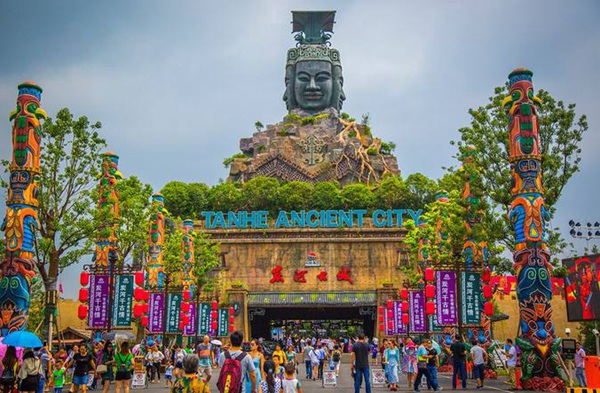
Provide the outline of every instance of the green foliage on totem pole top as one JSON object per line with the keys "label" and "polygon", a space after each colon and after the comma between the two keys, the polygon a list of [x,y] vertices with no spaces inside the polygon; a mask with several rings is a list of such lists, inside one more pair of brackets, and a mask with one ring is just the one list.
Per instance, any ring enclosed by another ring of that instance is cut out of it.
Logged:
{"label": "green foliage on totem pole top", "polygon": [[[505,85],[494,89],[494,94],[486,105],[469,111],[471,118],[471,124],[460,129],[460,140],[450,142],[459,148],[470,145],[477,149],[477,163],[480,170],[485,195],[489,197],[491,208],[500,211],[497,233],[502,234],[500,243],[512,249],[513,241],[507,215],[512,198],[510,194],[511,179],[508,158],[508,118],[501,104],[502,99],[508,95],[508,87]],[[542,155],[543,181],[545,192],[545,202],[551,213],[569,179],[579,170],[582,137],[588,128],[586,115],[576,115],[574,103],[567,104],[552,97],[547,91],[539,90],[537,95],[542,101],[542,105],[538,109],[538,118],[540,145],[540,151]],[[563,248],[564,244],[558,232],[548,228],[549,232],[548,244],[553,253]]]}
{"label": "green foliage on totem pole top", "polygon": [[131,254],[134,248],[145,245],[147,241],[150,209],[150,198],[153,192],[151,185],[142,183],[136,176],[131,176],[122,180],[117,183],[117,190],[119,194],[119,216],[117,220],[118,234],[121,258],[122,261],[126,261]]}

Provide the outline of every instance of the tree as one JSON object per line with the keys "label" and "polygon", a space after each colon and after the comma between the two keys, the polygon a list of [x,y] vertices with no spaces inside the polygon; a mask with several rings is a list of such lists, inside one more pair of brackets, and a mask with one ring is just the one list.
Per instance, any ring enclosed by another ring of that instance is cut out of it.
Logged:
{"label": "tree", "polygon": [[188,184],[180,181],[170,181],[161,189],[160,193],[164,196],[165,202],[165,207],[173,217],[178,217],[182,218],[193,217],[193,205],[190,196]]}
{"label": "tree", "polygon": [[311,196],[314,191],[314,187],[311,183],[299,181],[291,181],[281,186],[279,191],[280,209],[288,211],[297,210],[295,211],[308,210],[311,208],[310,204]]}
{"label": "tree", "polygon": [[279,182],[276,178],[259,177],[255,177],[244,184],[242,190],[243,197],[246,202],[246,206],[248,210],[260,210],[273,211],[277,210],[279,199]]}
{"label": "tree", "polygon": [[314,188],[314,192],[311,199],[311,205],[314,209],[327,210],[336,210],[342,208],[342,198],[338,183],[333,181],[326,182],[321,182],[316,184]]}
{"label": "tree", "polygon": [[406,208],[406,197],[409,191],[407,186],[400,176],[389,175],[384,177],[377,186],[375,190],[376,206],[382,208],[387,208],[391,209]]}
{"label": "tree", "polygon": [[372,209],[375,203],[375,196],[370,187],[363,183],[347,184],[341,191],[341,195],[343,199],[343,206],[345,210],[356,209],[365,209],[367,210]]}
{"label": "tree", "polygon": [[[100,152],[107,145],[98,132],[101,128],[101,122],[91,123],[85,115],[76,119],[65,107],[58,112],[55,119],[47,119],[42,131],[42,153],[40,162],[41,172],[39,183],[39,217],[40,225],[36,241],[36,267],[42,279],[45,292],[57,291],[57,280],[60,271],[70,265],[78,262],[92,251],[94,235],[97,225],[97,201],[92,197],[101,160]],[[51,317],[56,314],[56,303],[47,303],[45,309],[45,329],[49,328]],[[8,170],[9,162],[3,161],[4,167]],[[1,185],[5,188],[9,186],[4,180]]]}
{"label": "tree", "polygon": [[408,189],[408,193],[405,200],[405,207],[409,209],[419,209],[432,202],[435,201],[435,196],[438,189],[437,183],[420,173],[415,173],[408,176],[405,181],[405,184]]}
{"label": "tree", "polygon": [[243,202],[242,192],[238,185],[233,183],[222,183],[212,187],[209,193],[209,205],[212,209],[210,210],[227,212],[228,211],[236,211],[242,208]]}
{"label": "tree", "polygon": [[117,188],[119,195],[119,217],[117,222],[118,228],[119,248],[122,261],[126,261],[135,248],[144,248],[146,244],[148,234],[150,199],[153,191],[150,185],[142,183],[136,176],[132,176],[117,183]]}
{"label": "tree", "polygon": [[[496,88],[487,105],[468,110],[472,118],[469,126],[460,129],[460,141],[450,142],[460,147],[468,145],[474,146],[478,153],[478,164],[483,182],[484,194],[490,198],[492,209],[501,211],[499,227],[501,236],[501,243],[512,249],[513,243],[510,226],[507,215],[512,198],[510,194],[511,179],[508,158],[508,118],[500,102],[508,95],[508,85]],[[587,119],[585,115],[577,116],[574,103],[566,104],[553,98],[547,91],[539,90],[538,95],[543,104],[538,110],[538,119],[540,143],[540,151],[542,155],[543,181],[545,191],[545,202],[553,214],[553,207],[559,199],[563,189],[573,175],[579,170],[581,143],[584,132],[588,129]],[[549,246],[553,252],[564,245],[558,233],[550,233]]]}
{"label": "tree", "polygon": [[254,124],[257,131],[258,132],[260,132],[264,127],[263,123],[259,121],[256,121],[255,124]]}

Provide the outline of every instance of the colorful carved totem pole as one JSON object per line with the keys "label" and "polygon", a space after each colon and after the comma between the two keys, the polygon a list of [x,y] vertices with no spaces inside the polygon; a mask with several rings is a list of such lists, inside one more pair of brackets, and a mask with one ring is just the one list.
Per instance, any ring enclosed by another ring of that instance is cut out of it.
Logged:
{"label": "colorful carved totem pole", "polygon": [[99,194],[98,207],[100,211],[107,210],[107,217],[105,221],[98,229],[96,244],[96,250],[92,259],[96,267],[109,268],[109,256],[114,255],[115,261],[118,260],[118,240],[116,230],[116,221],[119,215],[119,199],[118,192],[116,188],[118,181],[123,179],[122,175],[118,170],[119,156],[111,152],[101,154],[102,160],[101,172],[99,176],[98,193]]}
{"label": "colorful carved totem pole", "polygon": [[[477,241],[481,236],[479,225],[484,213],[482,209],[482,199],[483,191],[481,179],[477,166],[476,159],[476,149],[472,145],[461,149],[461,154],[460,158],[462,163],[461,171],[465,182],[462,197],[464,207],[466,235],[465,242],[463,247],[462,254],[465,263],[464,268],[467,272],[484,272],[483,277],[484,285],[489,285],[490,272],[488,266],[488,261],[489,255],[488,246],[485,241]],[[468,333],[469,339],[476,339],[481,343],[485,345],[490,343],[491,337],[491,318],[483,312],[481,314],[481,326],[470,326]],[[486,292],[488,291],[484,291],[485,295],[492,296]]]}
{"label": "colorful carved totem pole", "polygon": [[511,165],[512,187],[511,192],[513,199],[508,213],[515,232],[515,250],[513,256],[513,267],[517,280],[517,294],[519,302],[521,336],[517,338],[517,343],[523,352],[522,382],[524,389],[532,390],[559,391],[564,389],[564,381],[568,380],[559,355],[560,338],[556,338],[552,318],[552,307],[550,301],[552,297],[550,255],[546,242],[546,223],[549,218],[543,195],[541,161],[536,104],[540,104],[539,98],[534,95],[532,81],[533,74],[530,70],[519,68],[510,73],[509,78],[510,95],[504,99],[503,104],[509,116],[509,160]]}
{"label": "colorful carved totem pole", "polygon": [[183,222],[182,252],[182,283],[184,291],[189,291],[193,294],[195,289],[193,268],[195,263],[194,246],[194,224],[193,220],[187,219]]}
{"label": "colorful carved totem pole", "polygon": [[162,289],[164,282],[164,266],[163,253],[165,230],[165,218],[163,213],[164,207],[164,198],[161,194],[157,193],[152,195],[152,202],[148,242],[149,246],[148,250],[149,254],[147,264],[147,285],[148,289]]}
{"label": "colorful carved totem pole", "polygon": [[5,231],[6,238],[5,253],[0,269],[0,312],[1,320],[0,331],[3,337],[11,332],[26,329],[30,302],[30,291],[32,280],[35,275],[34,268],[35,264],[34,255],[35,231],[39,228],[38,213],[38,183],[40,175],[40,148],[42,133],[42,127],[40,120],[48,118],[46,112],[40,108],[42,88],[30,82],[26,82],[18,86],[17,108],[10,114],[10,120],[14,122],[12,130],[13,153],[10,168],[10,183],[8,192],[6,216],[0,228]]}

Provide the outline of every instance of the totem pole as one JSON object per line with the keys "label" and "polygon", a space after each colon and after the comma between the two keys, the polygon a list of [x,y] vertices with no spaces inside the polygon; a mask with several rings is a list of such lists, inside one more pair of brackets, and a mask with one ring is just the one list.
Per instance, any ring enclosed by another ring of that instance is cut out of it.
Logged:
{"label": "totem pole", "polygon": [[558,391],[564,389],[564,381],[568,380],[558,352],[561,340],[555,336],[552,320],[552,307],[550,301],[552,297],[550,255],[546,242],[546,223],[550,216],[544,203],[541,165],[542,157],[540,151],[536,105],[541,103],[539,98],[533,95],[532,74],[530,70],[519,68],[510,73],[509,78],[510,95],[502,101],[509,118],[509,159],[511,167],[512,185],[511,193],[513,198],[509,211],[509,218],[515,231],[515,250],[513,256],[513,267],[517,280],[517,294],[519,302],[521,336],[517,338],[517,343],[523,352],[522,382],[524,389],[533,390]]}
{"label": "totem pole", "polygon": [[[484,212],[482,210],[482,184],[476,161],[476,150],[474,146],[467,146],[462,149],[460,158],[462,163],[461,171],[465,182],[462,197],[464,207],[466,236],[462,254],[465,263],[464,267],[467,272],[484,272],[482,280],[485,285],[489,286],[490,272],[488,266],[488,261],[489,255],[488,246],[485,241],[478,241],[477,238],[481,238],[479,227]],[[469,327],[469,339],[476,338],[481,344],[488,345],[491,340],[491,319],[483,310],[481,313],[481,326]],[[484,296],[491,296],[488,291],[484,291]]]}
{"label": "totem pole", "polygon": [[30,289],[34,275],[35,230],[39,229],[38,212],[38,204],[40,168],[40,146],[42,134],[42,126],[39,120],[48,118],[46,112],[39,107],[42,89],[31,82],[26,82],[18,86],[17,108],[10,115],[10,120],[14,122],[12,132],[13,153],[10,168],[10,183],[8,191],[6,216],[0,228],[5,231],[6,240],[5,253],[0,269],[0,313],[1,319],[0,331],[3,337],[11,332],[26,329],[30,299]]}
{"label": "totem pole", "polygon": [[164,226],[165,220],[163,212],[164,208],[164,198],[161,194],[157,193],[152,195],[152,202],[148,242],[149,248],[149,254],[147,264],[147,285],[148,289],[162,289],[164,282],[164,268],[163,253],[165,230]]}
{"label": "totem pole", "polygon": [[105,221],[97,230],[96,249],[95,253],[92,259],[96,267],[108,269],[109,265],[109,256],[113,257],[115,261],[118,259],[118,240],[116,232],[116,223],[119,213],[119,199],[118,192],[116,188],[118,181],[123,179],[122,175],[118,170],[119,156],[111,152],[101,154],[102,160],[101,172],[99,176],[98,193],[98,209],[101,211],[106,210],[107,217]]}
{"label": "totem pole", "polygon": [[195,261],[194,250],[194,224],[193,220],[187,219],[183,223],[182,252],[182,283],[184,291],[190,291],[193,296],[195,288],[194,287],[194,276],[193,269]]}

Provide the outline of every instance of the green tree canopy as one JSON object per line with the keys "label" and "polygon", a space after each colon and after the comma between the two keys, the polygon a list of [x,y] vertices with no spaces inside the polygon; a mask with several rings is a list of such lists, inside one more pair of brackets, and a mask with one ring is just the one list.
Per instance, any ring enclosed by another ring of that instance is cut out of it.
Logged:
{"label": "green tree canopy", "polygon": [[133,250],[137,247],[144,247],[146,243],[148,234],[150,199],[152,193],[152,189],[150,185],[142,183],[135,175],[122,180],[117,183],[117,188],[119,195],[119,218],[117,224],[119,229],[118,234],[121,257],[123,261],[127,261]]}
{"label": "green tree canopy", "polygon": [[359,183],[346,185],[341,191],[341,195],[343,203],[343,208],[347,210],[354,209],[371,209],[374,207],[376,198],[370,187],[365,184]]}

